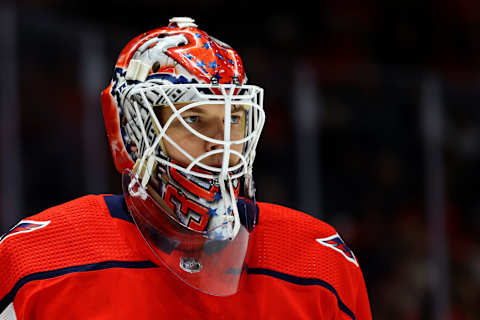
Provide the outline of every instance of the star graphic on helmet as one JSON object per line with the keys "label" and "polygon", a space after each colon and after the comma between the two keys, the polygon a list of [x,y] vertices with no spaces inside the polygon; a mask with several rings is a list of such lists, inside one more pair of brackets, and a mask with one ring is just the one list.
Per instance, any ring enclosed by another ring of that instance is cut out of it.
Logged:
{"label": "star graphic on helmet", "polygon": [[206,68],[206,63],[202,60],[201,60],[196,63],[199,68],[205,73],[209,73],[208,72]]}
{"label": "star graphic on helmet", "polygon": [[216,69],[218,65],[216,61],[213,61],[209,63],[209,67],[214,70]]}

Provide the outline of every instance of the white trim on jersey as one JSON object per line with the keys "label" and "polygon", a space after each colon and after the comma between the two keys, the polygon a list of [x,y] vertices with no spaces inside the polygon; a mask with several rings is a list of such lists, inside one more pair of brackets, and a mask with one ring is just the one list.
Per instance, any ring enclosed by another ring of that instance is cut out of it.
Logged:
{"label": "white trim on jersey", "polygon": [[0,320],[17,320],[17,319],[13,303],[11,303],[6,307],[8,308],[4,309],[2,313],[0,313]]}

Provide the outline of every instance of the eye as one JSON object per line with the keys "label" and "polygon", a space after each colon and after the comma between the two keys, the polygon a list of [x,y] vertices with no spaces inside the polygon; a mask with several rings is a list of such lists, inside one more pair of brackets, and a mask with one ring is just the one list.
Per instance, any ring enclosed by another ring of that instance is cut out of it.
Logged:
{"label": "eye", "polygon": [[196,123],[198,121],[199,117],[200,116],[195,116],[191,115],[193,116],[186,116],[182,118],[184,119],[186,123],[191,124]]}
{"label": "eye", "polygon": [[239,115],[232,115],[231,118],[231,123],[234,124],[239,124],[241,120],[241,116]]}

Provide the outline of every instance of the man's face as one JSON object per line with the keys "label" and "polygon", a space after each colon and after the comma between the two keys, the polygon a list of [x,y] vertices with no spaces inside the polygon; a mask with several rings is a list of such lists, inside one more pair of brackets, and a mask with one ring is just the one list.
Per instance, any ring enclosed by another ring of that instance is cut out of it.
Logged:
{"label": "man's face", "polygon": [[[223,141],[224,139],[224,120],[225,106],[222,104],[208,104],[191,108],[181,113],[183,120],[196,131],[210,138]],[[193,157],[196,158],[207,152],[225,148],[221,145],[217,144],[205,140],[195,135],[182,124],[176,117],[166,131],[167,135],[188,153]],[[240,107],[232,106],[231,115],[230,142],[237,141],[244,138],[245,134],[245,107]],[[183,153],[165,139],[164,138],[163,144],[168,156],[173,160],[184,166],[188,166],[191,162]],[[221,167],[223,158],[223,153],[217,153],[204,158],[201,163],[215,167]],[[163,126],[174,112],[167,106],[163,106],[159,111],[159,119]],[[243,148],[243,143],[231,145],[231,149],[241,153]],[[239,163],[239,157],[231,154],[229,166]],[[184,103],[176,105],[177,110],[187,105]]]}

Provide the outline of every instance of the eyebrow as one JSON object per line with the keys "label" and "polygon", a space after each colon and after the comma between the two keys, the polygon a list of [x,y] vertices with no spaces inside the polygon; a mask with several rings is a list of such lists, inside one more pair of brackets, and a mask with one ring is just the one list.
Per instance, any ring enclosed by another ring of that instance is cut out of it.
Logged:
{"label": "eyebrow", "polygon": [[[202,107],[201,109],[200,106],[197,106],[190,108],[182,112],[194,112],[202,114],[206,113],[205,112]],[[185,106],[180,106],[180,107],[176,109],[178,110],[184,107]]]}

